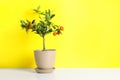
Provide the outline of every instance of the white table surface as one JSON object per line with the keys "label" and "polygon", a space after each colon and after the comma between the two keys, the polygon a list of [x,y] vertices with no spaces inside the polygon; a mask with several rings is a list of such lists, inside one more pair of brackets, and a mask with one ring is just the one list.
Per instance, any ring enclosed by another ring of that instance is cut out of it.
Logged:
{"label": "white table surface", "polygon": [[90,69],[86,68],[57,68],[59,69],[54,69],[56,70],[52,73],[43,74],[37,73],[33,70],[35,69],[0,69],[0,80],[120,80],[120,68],[113,68],[115,69],[111,68],[112,69],[108,68],[110,69],[104,68],[105,69],[101,68],[102,69],[96,68],[88,68]]}

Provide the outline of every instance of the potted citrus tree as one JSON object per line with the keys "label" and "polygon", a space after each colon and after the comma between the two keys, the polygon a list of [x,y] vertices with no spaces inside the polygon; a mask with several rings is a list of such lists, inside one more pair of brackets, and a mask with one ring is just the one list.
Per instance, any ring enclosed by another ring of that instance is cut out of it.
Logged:
{"label": "potted citrus tree", "polygon": [[54,36],[61,34],[64,29],[64,27],[63,26],[59,26],[55,24],[51,21],[55,16],[55,14],[51,13],[51,10],[50,9],[43,11],[40,10],[40,7],[37,7],[37,9],[33,9],[34,12],[38,14],[39,14],[39,20],[37,23],[36,19],[35,19],[31,21],[27,20],[23,20],[19,21],[21,22],[21,27],[26,30],[27,33],[29,30],[37,34],[42,38],[43,42],[43,49],[41,50],[35,50],[34,53],[36,63],[37,67],[36,69],[35,67],[36,72],[52,72],[54,69],[55,60],[56,50],[54,49],[46,49],[45,42],[45,37],[46,35],[51,33]]}

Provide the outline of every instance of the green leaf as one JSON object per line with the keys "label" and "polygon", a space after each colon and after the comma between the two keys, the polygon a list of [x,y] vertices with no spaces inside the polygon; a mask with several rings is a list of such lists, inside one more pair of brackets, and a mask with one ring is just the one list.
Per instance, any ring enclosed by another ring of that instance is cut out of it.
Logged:
{"label": "green leaf", "polygon": [[47,25],[50,26],[51,24],[51,22],[49,21],[47,21]]}
{"label": "green leaf", "polygon": [[21,27],[24,28],[27,26],[22,24],[21,23]]}
{"label": "green leaf", "polygon": [[40,6],[39,6],[35,9],[32,10],[36,12],[36,13],[40,13]]}
{"label": "green leaf", "polygon": [[20,23],[21,21],[21,27],[24,28],[26,27],[25,21],[21,20]]}
{"label": "green leaf", "polygon": [[30,21],[26,19],[27,22],[30,23]]}
{"label": "green leaf", "polygon": [[54,30],[50,29],[49,28],[48,32],[52,32]]}
{"label": "green leaf", "polygon": [[59,27],[56,25],[51,26],[55,29],[57,29]]}
{"label": "green leaf", "polygon": [[38,10],[34,9],[32,10],[35,11],[36,13],[40,12]]}
{"label": "green leaf", "polygon": [[32,24],[35,23],[35,19],[34,21],[33,19]]}
{"label": "green leaf", "polygon": [[44,12],[40,12],[40,14],[45,15],[45,13]]}
{"label": "green leaf", "polygon": [[47,11],[46,9],[45,13],[45,17],[46,21],[49,21],[50,19],[50,10]]}
{"label": "green leaf", "polygon": [[37,8],[37,10],[40,10],[40,4]]}
{"label": "green leaf", "polygon": [[49,17],[51,13],[50,10],[51,9],[48,9],[48,13]]}
{"label": "green leaf", "polygon": [[21,24],[25,24],[25,21],[21,20],[21,22],[20,20]]}
{"label": "green leaf", "polygon": [[50,17],[51,20],[55,15],[56,14],[52,14]]}

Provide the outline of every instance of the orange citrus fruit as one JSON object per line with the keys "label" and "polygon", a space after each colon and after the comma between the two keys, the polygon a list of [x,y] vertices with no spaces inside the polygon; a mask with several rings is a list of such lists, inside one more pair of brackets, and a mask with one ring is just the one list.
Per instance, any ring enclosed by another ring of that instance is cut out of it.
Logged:
{"label": "orange citrus fruit", "polygon": [[63,26],[62,26],[60,26],[60,30],[62,30],[63,32],[64,28]]}
{"label": "orange citrus fruit", "polygon": [[55,37],[57,34],[56,30],[53,34]]}
{"label": "orange citrus fruit", "polygon": [[29,28],[33,28],[31,27],[33,26],[31,22],[29,25]]}

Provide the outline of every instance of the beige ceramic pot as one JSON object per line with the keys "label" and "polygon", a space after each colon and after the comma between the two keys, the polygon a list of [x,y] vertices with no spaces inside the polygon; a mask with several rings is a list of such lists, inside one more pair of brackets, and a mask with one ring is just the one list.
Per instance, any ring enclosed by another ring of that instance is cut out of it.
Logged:
{"label": "beige ceramic pot", "polygon": [[35,72],[47,73],[48,72],[52,72],[54,70],[55,60],[56,54],[56,50],[43,50],[45,51],[41,50],[36,50],[34,51],[35,59],[37,67],[35,70],[37,71]]}

